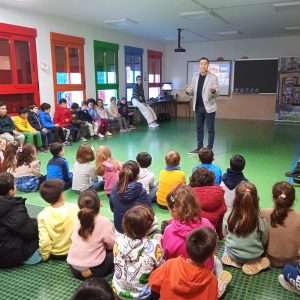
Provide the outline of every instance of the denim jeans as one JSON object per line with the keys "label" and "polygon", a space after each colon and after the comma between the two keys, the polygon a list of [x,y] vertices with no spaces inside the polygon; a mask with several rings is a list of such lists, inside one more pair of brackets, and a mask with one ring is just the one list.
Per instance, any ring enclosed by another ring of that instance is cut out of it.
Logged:
{"label": "denim jeans", "polygon": [[215,117],[216,113],[215,112],[211,113],[207,113],[205,109],[206,108],[196,108],[196,113],[195,111],[196,118],[197,134],[197,138],[198,148],[202,148],[203,147],[204,135],[204,123],[206,123],[206,125],[208,132],[208,145],[207,147],[211,149],[213,148],[215,133]]}

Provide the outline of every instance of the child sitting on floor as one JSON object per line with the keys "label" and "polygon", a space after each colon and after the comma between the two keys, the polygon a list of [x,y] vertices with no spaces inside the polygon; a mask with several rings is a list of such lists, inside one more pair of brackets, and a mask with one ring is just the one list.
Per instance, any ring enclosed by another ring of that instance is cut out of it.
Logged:
{"label": "child sitting on floor", "polygon": [[195,300],[216,300],[218,297],[218,287],[216,278],[210,270],[204,266],[204,262],[214,254],[217,244],[217,238],[216,234],[212,229],[206,228],[199,229],[195,229],[188,237],[185,243],[188,258],[180,256],[169,260],[152,272],[149,279],[149,283],[151,290],[160,295],[159,299],[164,300],[180,300],[184,299]]}
{"label": "child sitting on floor", "polygon": [[180,168],[180,156],[178,152],[174,151],[170,151],[165,155],[165,160],[166,166],[164,170],[160,171],[158,189],[156,194],[157,198],[157,204],[162,208],[167,209],[167,196],[176,186],[180,184],[185,183],[185,174]]}
{"label": "child sitting on floor", "polygon": [[8,172],[13,174],[15,172],[17,164],[17,154],[18,150],[21,150],[21,148],[19,148],[19,144],[16,142],[11,142],[6,145],[6,146],[4,154],[4,158],[2,166],[2,172]]}
{"label": "child sitting on floor", "polygon": [[0,173],[0,216],[1,220],[0,225],[0,268],[16,267],[25,264],[33,264],[41,262],[41,257],[38,250],[38,228],[36,219],[30,218],[25,205],[25,199],[20,197],[16,197],[16,192],[14,179],[13,175],[6,173]]}
{"label": "child sitting on floor", "polygon": [[108,283],[104,278],[91,278],[82,282],[80,286],[75,292],[75,293],[71,300],[116,300],[113,293],[112,289]]}
{"label": "child sitting on floor", "polygon": [[76,205],[64,202],[64,182],[60,180],[48,180],[43,183],[40,188],[40,193],[42,197],[50,206],[46,207],[38,214],[39,242],[39,250],[44,261],[49,259],[50,257],[57,258],[66,258],[71,244],[71,235],[73,230],[73,226],[77,215],[78,209]]}
{"label": "child sitting on floor", "polygon": [[119,178],[119,173],[122,167],[122,163],[116,160],[112,157],[112,155],[111,151],[107,146],[103,145],[100,145],[102,146],[99,146],[96,152],[96,172],[98,176],[102,176],[103,177],[104,185],[104,190],[107,197],[110,198],[113,186],[116,184]]}
{"label": "child sitting on floor", "polygon": [[278,278],[280,284],[286,289],[300,296],[300,260],[298,260],[298,262],[293,264],[291,263],[284,266],[282,273]]}
{"label": "child sitting on floor", "polygon": [[287,182],[278,182],[273,187],[272,191],[274,208],[272,209],[262,209],[262,214],[267,220],[270,228],[267,252],[269,258],[271,262],[272,266],[281,267],[288,263],[295,263],[300,256],[300,237],[296,238],[300,232],[300,212],[293,209],[293,207],[295,200],[295,188]]}
{"label": "child sitting on floor", "polygon": [[76,160],[73,167],[73,173],[72,190],[79,192],[81,192],[91,188],[98,190],[100,189],[101,185],[98,180],[96,173],[96,167],[91,163],[95,160],[95,156],[93,148],[88,144],[81,144],[78,149],[76,156]]}
{"label": "child sitting on floor", "polygon": [[245,159],[242,155],[239,154],[232,156],[230,160],[230,168],[226,169],[228,170],[223,174],[222,179],[221,187],[223,188],[225,193],[224,196],[227,209],[231,209],[232,208],[235,195],[235,189],[238,184],[242,181],[247,181],[246,177],[244,176],[243,171],[245,167],[246,161],[245,163]]}
{"label": "child sitting on floor", "polygon": [[139,170],[138,164],[134,161],[128,161],[123,165],[119,175],[119,180],[113,189],[110,199],[111,203],[111,207],[113,211],[114,217],[114,223],[115,227],[118,232],[123,233],[122,222],[123,217],[126,211],[134,206],[139,203],[151,206],[151,201],[141,183],[137,181]]}
{"label": "child sitting on floor", "polygon": [[209,171],[205,168],[201,168],[195,170],[190,178],[190,185],[195,196],[201,208],[201,215],[209,220],[215,228],[220,238],[222,238],[222,223],[224,214],[226,211],[226,207],[224,197],[224,190],[219,186],[214,184],[214,172]]}
{"label": "child sitting on floor", "polygon": [[96,191],[91,190],[80,193],[78,204],[80,210],[78,214],[78,219],[75,224],[72,236],[72,243],[68,254],[67,261],[71,268],[73,275],[77,278],[82,279],[90,277],[104,277],[113,272],[113,256],[112,249],[115,242],[115,236],[112,223],[105,217],[99,214],[100,208],[100,200]]}
{"label": "child sitting on floor", "polygon": [[72,184],[72,179],[73,175],[69,170],[69,168],[67,160],[63,157],[64,153],[64,148],[62,144],[58,143],[54,143],[50,145],[50,151],[53,156],[53,158],[49,160],[47,167],[47,180],[55,179],[59,179],[64,181],[65,183],[65,189],[71,188]]}
{"label": "child sitting on floor", "polygon": [[117,234],[117,238],[114,247],[114,257],[115,271],[112,283],[113,289],[120,299],[151,299],[151,290],[148,284],[148,279],[151,272],[163,262],[163,253],[159,241],[148,237],[148,233],[151,229],[154,219],[154,214],[150,208],[142,205],[137,205],[126,211],[122,224],[124,234]]}
{"label": "child sitting on floor", "polygon": [[220,167],[215,164],[213,164],[214,158],[214,152],[211,150],[213,149],[205,148],[201,148],[199,151],[198,156],[201,163],[196,166],[193,170],[193,172],[198,168],[205,168],[214,173],[215,177],[215,184],[220,185],[222,180],[222,172]]}
{"label": "child sitting on floor", "polygon": [[226,265],[241,268],[244,273],[248,275],[254,275],[265,269],[269,268],[270,262],[268,258],[263,257],[268,240],[269,229],[266,220],[260,215],[259,204],[259,200],[256,187],[252,183],[242,181],[237,187],[235,193],[236,195],[233,204],[233,208],[225,214],[223,222],[223,234],[225,238],[225,247],[222,262]]}
{"label": "child sitting on floor", "polygon": [[38,190],[41,183],[44,181],[45,177],[41,173],[41,166],[40,162],[37,158],[36,148],[30,144],[24,145],[22,151],[17,152],[17,163],[16,168],[13,174],[16,179],[16,187],[18,191],[25,192],[34,192]]}
{"label": "child sitting on floor", "polygon": [[150,167],[152,162],[152,158],[150,154],[146,152],[140,152],[136,157],[136,161],[138,162],[140,169],[138,177],[138,182],[141,182],[143,185],[152,202],[155,202],[156,200],[157,185],[155,183],[154,173],[149,170],[149,166]]}

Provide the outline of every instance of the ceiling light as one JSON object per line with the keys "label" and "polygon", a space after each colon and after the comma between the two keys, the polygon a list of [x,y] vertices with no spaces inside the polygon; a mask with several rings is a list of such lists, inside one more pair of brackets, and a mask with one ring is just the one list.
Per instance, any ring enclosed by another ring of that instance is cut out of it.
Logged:
{"label": "ceiling light", "polygon": [[234,31],[228,31],[218,32],[217,34],[222,36],[235,35],[240,34],[241,33],[237,30],[232,30]]}
{"label": "ceiling light", "polygon": [[208,16],[208,15],[207,11],[203,10],[199,11],[185,12],[179,13],[179,15],[180,17],[191,20],[197,20],[202,18]]}
{"label": "ceiling light", "polygon": [[288,26],[284,28],[285,30],[290,31],[299,31],[300,30],[300,26]]}
{"label": "ceiling light", "polygon": [[275,3],[272,5],[276,8],[284,8],[289,7],[300,6],[300,1],[293,1],[289,2]]}
{"label": "ceiling light", "polygon": [[105,20],[104,22],[105,24],[118,25],[133,25],[131,24],[135,25],[139,23],[135,20],[128,18],[119,18],[121,19],[117,19]]}

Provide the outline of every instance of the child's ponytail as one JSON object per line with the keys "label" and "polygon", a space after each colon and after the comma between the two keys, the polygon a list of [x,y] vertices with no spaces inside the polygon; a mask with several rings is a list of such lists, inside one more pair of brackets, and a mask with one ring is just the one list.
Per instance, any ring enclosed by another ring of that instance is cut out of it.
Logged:
{"label": "child's ponytail", "polygon": [[79,236],[81,236],[85,241],[91,235],[94,229],[95,223],[95,218],[99,212],[100,208],[100,200],[96,192],[97,191],[89,190],[88,191],[82,192],[79,197],[78,203],[80,210],[78,214],[78,218],[80,222],[80,227],[78,231]]}
{"label": "child's ponytail", "polygon": [[290,184],[286,182],[279,182],[274,185],[272,190],[274,206],[274,209],[271,215],[271,225],[272,227],[276,227],[278,225],[283,225],[289,211],[293,205],[295,200],[295,191],[294,187]]}
{"label": "child's ponytail", "polygon": [[119,180],[117,184],[117,191],[118,193],[122,193],[126,191],[130,182],[137,180],[137,179],[139,172],[139,167],[137,163],[137,162],[130,160],[123,165],[121,170],[119,174]]}

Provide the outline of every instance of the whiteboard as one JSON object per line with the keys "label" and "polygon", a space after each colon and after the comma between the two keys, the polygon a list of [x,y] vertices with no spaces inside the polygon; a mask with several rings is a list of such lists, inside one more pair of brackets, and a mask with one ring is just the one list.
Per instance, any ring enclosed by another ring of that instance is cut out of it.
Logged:
{"label": "whiteboard", "polygon": [[[209,71],[217,76],[219,84],[219,95],[224,96],[230,96],[231,92],[231,79],[232,65],[232,61],[228,60],[224,60],[226,61],[210,61],[209,66]],[[199,73],[199,61],[188,61],[187,64],[187,85],[191,82],[193,75]]]}

